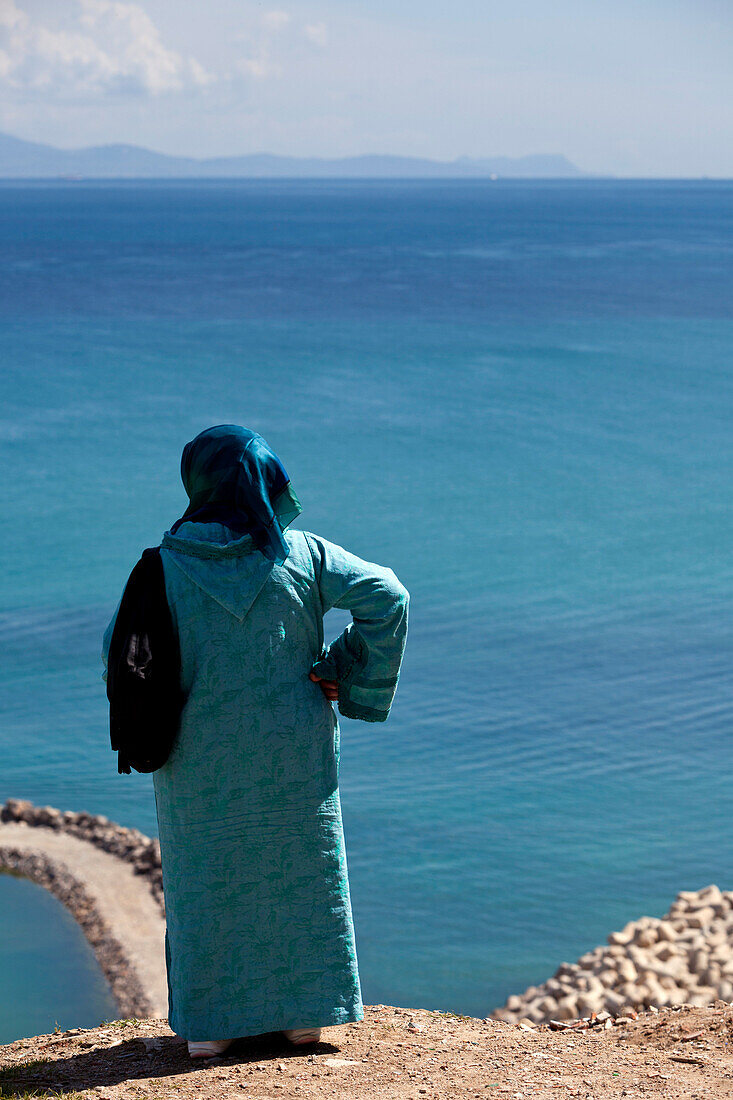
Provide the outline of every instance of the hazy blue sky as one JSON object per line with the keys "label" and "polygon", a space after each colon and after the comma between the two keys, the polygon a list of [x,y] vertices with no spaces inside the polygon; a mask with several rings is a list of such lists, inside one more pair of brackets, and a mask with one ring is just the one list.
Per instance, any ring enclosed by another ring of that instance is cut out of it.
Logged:
{"label": "hazy blue sky", "polygon": [[268,151],[301,155],[347,155],[368,152],[401,153],[439,158],[560,152],[586,170],[624,175],[733,175],[733,0],[359,0],[139,0],[0,0],[0,130],[65,147],[122,140],[190,156]]}

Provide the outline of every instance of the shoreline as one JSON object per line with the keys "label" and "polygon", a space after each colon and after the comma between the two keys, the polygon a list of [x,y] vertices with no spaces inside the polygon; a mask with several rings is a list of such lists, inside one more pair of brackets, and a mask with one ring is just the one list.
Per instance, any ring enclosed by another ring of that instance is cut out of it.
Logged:
{"label": "shoreline", "polygon": [[142,1015],[153,1015],[153,1007],[122,946],[112,934],[81,882],[60,862],[40,854],[9,847],[0,847],[0,869],[5,873],[28,879],[45,888],[60,901],[76,920],[93,951],[123,1017],[138,1017]]}
{"label": "shoreline", "polygon": [[532,1026],[556,1021],[562,1026],[573,1020],[607,1014],[616,1019],[647,1010],[654,1012],[677,1007],[705,1007],[717,1001],[733,1003],[733,891],[723,892],[714,884],[697,891],[681,891],[663,918],[642,917],[609,934],[607,942],[582,955],[575,963],[561,963],[553,976],[540,985],[529,987],[523,994],[510,996],[503,1006],[492,1011],[493,1018],[516,1023],[525,1021]]}
{"label": "shoreline", "polygon": [[34,827],[40,827],[80,838],[132,865],[136,874],[145,880],[164,917],[165,914],[159,840],[147,836],[136,829],[118,825],[102,815],[95,815],[82,811],[61,811],[50,806],[38,807],[29,801],[9,798],[0,808],[0,824],[19,823]]}
{"label": "shoreline", "polygon": [[136,830],[117,825],[102,816],[38,807],[24,800],[9,799],[0,809],[0,871],[25,877],[49,890],[63,904],[78,923],[95,955],[123,1017],[167,1016],[167,988],[164,951],[165,922],[159,844]]}
{"label": "shoreline", "polygon": [[[0,808],[0,870],[25,876],[51,891],[69,909],[93,949],[123,1016],[164,1016],[168,1011],[164,953],[165,914],[159,842],[135,830],[120,826],[101,815],[39,807],[25,800],[9,799]],[[486,1012],[494,1020],[534,1027],[553,1022],[566,1027],[570,1021],[604,1015],[619,1019],[643,1011],[685,1006],[703,1007],[718,1000],[733,1003],[733,894],[711,885],[695,892],[681,892],[663,918],[641,917],[608,936],[607,944],[598,946],[571,964],[562,962],[552,977]]]}

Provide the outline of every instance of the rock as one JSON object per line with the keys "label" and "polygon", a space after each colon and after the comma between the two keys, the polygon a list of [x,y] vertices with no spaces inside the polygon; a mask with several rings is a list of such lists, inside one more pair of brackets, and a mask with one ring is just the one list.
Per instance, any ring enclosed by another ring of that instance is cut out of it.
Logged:
{"label": "rock", "polygon": [[669,995],[671,991],[663,987],[660,983],[655,982],[649,987],[651,999],[650,1003],[660,1008],[667,1006],[669,1003]]}
{"label": "rock", "polygon": [[666,962],[670,960],[678,957],[678,953],[677,948],[668,942],[665,942],[656,953],[656,958],[662,962]]}
{"label": "rock", "polygon": [[622,983],[635,982],[637,977],[637,972],[636,968],[629,958],[625,958],[618,963],[617,970],[619,978]]}
{"label": "rock", "polygon": [[721,968],[712,962],[701,976],[704,985],[717,988],[722,978]]}
{"label": "rock", "polygon": [[48,806],[45,806],[37,809],[36,814],[36,824],[46,826],[55,829],[60,829],[63,823],[63,818],[60,811]]}
{"label": "rock", "polygon": [[626,952],[625,947],[619,944],[613,944],[606,949],[606,954],[609,959],[616,959],[626,957]]}
{"label": "rock", "polygon": [[593,1013],[599,1014],[603,1009],[604,1005],[604,1000],[602,995],[592,994],[584,994],[577,998],[577,1007],[579,1016],[587,1016]]}
{"label": "rock", "polygon": [[623,995],[626,1003],[638,1008],[640,1005],[644,1004],[645,1000],[648,996],[648,990],[644,987],[637,984],[627,983],[619,989],[619,994]]}
{"label": "rock", "polygon": [[614,991],[607,991],[604,996],[604,1003],[605,1009],[614,1015],[621,1009],[624,1003],[624,998],[622,997]]}
{"label": "rock", "polygon": [[712,1003],[717,998],[717,991],[711,988],[701,987],[688,998],[690,1004],[697,1007],[704,1007]]}
{"label": "rock", "polygon": [[642,947],[649,947],[656,943],[658,939],[658,934],[656,929],[649,927],[640,930],[635,934],[634,943]]}
{"label": "rock", "polygon": [[664,941],[673,942],[678,937],[670,921],[661,921],[657,928],[657,937],[658,941]]}
{"label": "rock", "polygon": [[687,923],[689,928],[704,928],[710,924],[716,916],[713,907],[705,906],[697,909],[688,916]]}
{"label": "rock", "polygon": [[707,970],[709,963],[709,957],[706,951],[700,950],[696,950],[689,959],[689,967],[691,972],[700,975]]}
{"label": "rock", "polygon": [[572,994],[560,999],[557,1006],[556,1018],[561,1021],[566,1021],[578,1018],[578,1006],[576,998]]}
{"label": "rock", "polygon": [[706,905],[710,905],[715,906],[723,902],[723,896],[719,888],[715,885],[711,885],[699,891],[698,896],[699,901]]}
{"label": "rock", "polygon": [[17,799],[8,799],[3,808],[4,814],[3,820],[12,821],[24,821],[31,824],[35,818],[35,807],[30,801]]}

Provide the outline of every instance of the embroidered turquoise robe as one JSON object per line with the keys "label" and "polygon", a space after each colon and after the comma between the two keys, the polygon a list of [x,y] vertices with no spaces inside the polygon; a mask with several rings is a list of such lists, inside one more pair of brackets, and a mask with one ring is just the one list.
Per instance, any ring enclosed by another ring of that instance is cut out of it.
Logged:
{"label": "embroidered turquoise robe", "polygon": [[[339,729],[333,707],[308,672],[339,681],[339,709],[344,716],[371,721],[386,720],[394,696],[406,637],[408,594],[391,570],[366,562],[316,535],[296,530],[285,532],[289,553],[283,564],[270,563],[247,536],[237,536],[218,523],[185,523],[161,542],[167,596],[180,639],[183,688],[188,696],[175,745],[166,764],[153,774],[160,840],[167,922],[166,949],[170,1027],[188,1040],[225,1039],[293,1028],[339,1024],[363,1018],[338,785]],[[324,649],[323,616],[332,606],[349,610],[353,620],[339,638]],[[106,653],[115,619],[104,636]]]}

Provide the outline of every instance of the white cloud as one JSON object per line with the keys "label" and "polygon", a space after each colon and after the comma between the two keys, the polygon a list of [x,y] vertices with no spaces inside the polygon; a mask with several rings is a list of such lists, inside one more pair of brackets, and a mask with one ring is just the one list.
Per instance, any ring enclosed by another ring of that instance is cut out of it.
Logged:
{"label": "white cloud", "polygon": [[307,24],[304,28],[304,33],[307,39],[315,45],[322,47],[326,47],[328,40],[328,33],[326,24],[322,22],[314,24]]}
{"label": "white cloud", "polygon": [[262,14],[261,20],[262,25],[270,30],[277,31],[281,30],[289,24],[291,19],[290,15],[286,11],[278,10],[272,10]]}
{"label": "white cloud", "polygon": [[0,5],[0,28],[11,28],[17,25],[23,19],[23,15],[15,6],[13,0],[1,0]]}
{"label": "white cloud", "polygon": [[0,82],[19,93],[55,95],[64,98],[82,99],[102,94],[129,93],[154,96],[204,86],[213,79],[200,63],[165,46],[154,23],[139,4],[106,0],[80,0],[53,23],[36,22],[12,0],[0,0]]}
{"label": "white cloud", "polygon": [[258,79],[274,76],[278,76],[282,75],[283,69],[281,65],[271,59],[268,50],[262,48],[256,56],[240,59],[237,63],[237,69],[243,74]]}
{"label": "white cloud", "polygon": [[240,33],[237,37],[249,44],[249,56],[241,58],[236,62],[236,69],[244,75],[259,80],[269,77],[281,76],[284,70],[282,64],[273,57],[273,40],[289,28],[291,17],[289,13],[283,10],[270,10],[261,14],[252,28],[247,32]]}
{"label": "white cloud", "polygon": [[325,22],[303,24],[294,20],[288,11],[272,9],[263,13],[250,22],[250,28],[239,33],[235,38],[247,44],[247,55],[236,60],[235,67],[240,74],[259,80],[289,74],[297,69],[304,52],[304,41],[323,49],[329,40]]}

